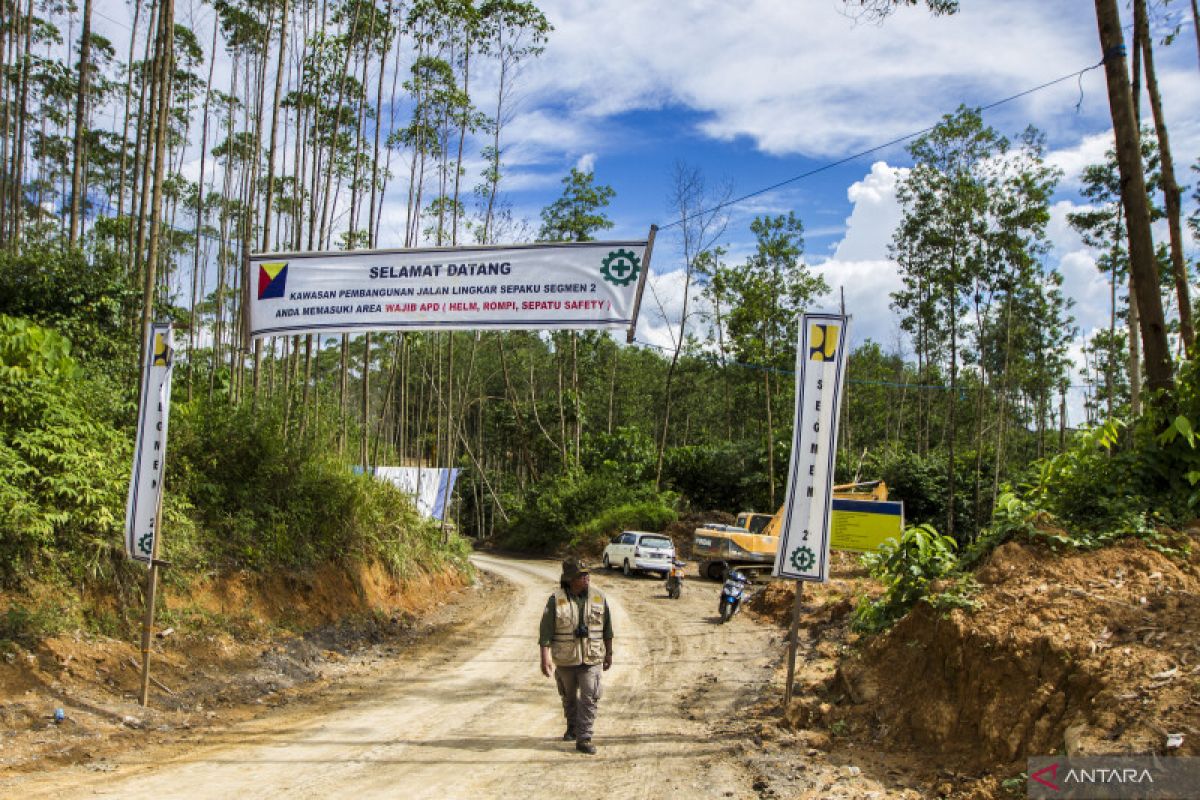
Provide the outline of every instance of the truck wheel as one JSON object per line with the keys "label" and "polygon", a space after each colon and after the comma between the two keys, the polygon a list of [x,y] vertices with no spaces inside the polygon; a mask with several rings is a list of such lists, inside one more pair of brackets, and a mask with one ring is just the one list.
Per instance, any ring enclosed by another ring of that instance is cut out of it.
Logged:
{"label": "truck wheel", "polygon": [[623,565],[623,573],[626,577],[630,577],[632,575],[632,571],[628,559],[625,559]]}
{"label": "truck wheel", "polygon": [[612,568],[608,555],[605,553],[602,558],[602,562],[604,569],[609,570]]}
{"label": "truck wheel", "polygon": [[724,574],[727,568],[723,562],[710,562],[707,567],[706,576],[711,579],[719,581],[723,580]]}

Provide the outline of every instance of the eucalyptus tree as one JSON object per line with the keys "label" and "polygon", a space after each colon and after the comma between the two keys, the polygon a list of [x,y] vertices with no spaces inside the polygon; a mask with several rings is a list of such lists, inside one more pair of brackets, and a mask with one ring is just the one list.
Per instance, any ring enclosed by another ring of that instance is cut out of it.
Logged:
{"label": "eucalyptus tree", "polygon": [[1095,0],[1100,43],[1105,56],[1104,64],[1115,137],[1117,158],[1122,187],[1121,196],[1129,245],[1129,259],[1132,287],[1135,293],[1148,386],[1153,390],[1171,390],[1174,384],[1160,287],[1158,266],[1152,239],[1150,203],[1140,152],[1139,131],[1125,58],[1125,51],[1120,16],[1116,0]]}
{"label": "eucalyptus tree", "polygon": [[678,334],[672,330],[673,350],[664,380],[664,399],[655,472],[655,487],[661,486],[663,461],[670,429],[673,394],[673,381],[680,356],[688,337],[687,330],[692,284],[694,280],[703,281],[707,276],[707,259],[697,269],[697,260],[712,248],[724,233],[728,222],[728,216],[723,209],[733,190],[728,183],[714,191],[707,188],[704,177],[699,169],[678,161],[673,165],[668,202],[677,215],[678,235],[684,267],[684,280]]}
{"label": "eucalyptus tree", "polygon": [[760,369],[765,426],[764,430],[767,458],[767,493],[772,507],[776,506],[775,443],[775,415],[781,388],[772,384],[772,373],[791,369],[795,354],[796,327],[799,314],[830,289],[823,278],[812,273],[802,258],[804,252],[803,223],[792,211],[785,215],[756,217],[750,227],[757,240],[755,251],[740,265],[721,270],[719,279],[729,306],[726,318],[732,346],[740,361],[757,365]]}
{"label": "eucalyptus tree", "polygon": [[1150,33],[1146,0],[1133,0],[1135,20],[1141,24],[1135,25],[1135,47],[1142,57],[1161,165],[1161,184],[1168,227],[1172,273],[1178,305],[1181,338],[1185,354],[1189,354],[1194,346],[1195,338],[1186,261],[1184,251],[1182,227],[1181,190],[1176,180],[1172,154],[1154,62],[1153,44]]}
{"label": "eucalyptus tree", "polygon": [[83,146],[85,137],[88,85],[91,69],[89,60],[91,45],[92,0],[84,0],[82,30],[80,37],[77,98],[75,108],[75,127],[71,200],[68,246],[74,247],[78,241],[81,217],[83,213],[82,197],[83,189]]}
{"label": "eucalyptus tree", "polygon": [[496,60],[496,89],[495,104],[490,123],[491,143],[484,148],[481,155],[486,165],[481,174],[482,182],[475,191],[484,201],[483,220],[477,236],[480,243],[494,243],[493,219],[497,209],[497,197],[502,175],[503,146],[501,142],[502,132],[511,115],[508,105],[516,75],[523,62],[542,53],[552,27],[543,13],[532,3],[519,0],[482,0],[479,10],[481,20],[480,43],[481,49]]}
{"label": "eucalyptus tree", "polygon": [[[1081,194],[1091,202],[1086,210],[1068,213],[1068,222],[1080,235],[1085,245],[1097,251],[1097,268],[1110,277],[1110,320],[1108,342],[1115,342],[1117,319],[1122,318],[1127,324],[1126,340],[1128,348],[1124,366],[1129,388],[1130,411],[1137,416],[1141,409],[1141,366],[1137,298],[1129,265],[1124,206],[1121,201],[1122,182],[1115,149],[1111,148],[1106,152],[1104,162],[1086,166],[1080,178],[1082,186]],[[1156,142],[1149,135],[1141,137],[1143,171],[1148,189],[1153,191],[1159,180],[1159,163]],[[1118,308],[1117,285],[1126,285],[1128,289],[1124,312]],[[1115,374],[1108,374],[1104,384],[1111,390],[1123,381]],[[1113,416],[1115,395],[1110,391],[1107,396],[1108,416]],[[1115,369],[1117,364],[1106,358],[1103,362],[1106,369]],[[1151,203],[1150,211],[1153,220],[1161,213]]]}
{"label": "eucalyptus tree", "polygon": [[955,114],[946,116],[933,130],[913,141],[907,148],[916,163],[897,191],[904,214],[892,242],[892,252],[907,286],[920,287],[915,298],[910,289],[893,295],[894,305],[907,320],[920,315],[922,327],[930,319],[944,333],[948,359],[949,386],[946,403],[948,457],[946,534],[954,536],[955,476],[959,372],[965,339],[961,328],[973,302],[976,306],[977,331],[981,317],[977,308],[985,289],[993,289],[998,267],[991,227],[991,198],[1001,190],[1002,179],[997,173],[1009,143],[993,129],[984,125],[977,111],[961,108]]}
{"label": "eucalyptus tree", "polygon": [[[595,233],[612,228],[614,224],[604,212],[616,192],[610,185],[596,184],[594,170],[582,171],[573,166],[562,182],[564,187],[562,195],[540,211],[542,226],[538,235],[541,241],[569,241],[580,242],[593,241]],[[578,337],[573,330],[569,335],[572,353],[571,362],[572,367],[570,395],[572,399],[574,422],[574,462],[578,466],[580,458],[583,406],[579,390],[578,367]],[[563,335],[555,335],[559,369],[559,399],[560,431],[564,464],[568,461],[566,423],[563,384],[563,366],[561,347]]]}

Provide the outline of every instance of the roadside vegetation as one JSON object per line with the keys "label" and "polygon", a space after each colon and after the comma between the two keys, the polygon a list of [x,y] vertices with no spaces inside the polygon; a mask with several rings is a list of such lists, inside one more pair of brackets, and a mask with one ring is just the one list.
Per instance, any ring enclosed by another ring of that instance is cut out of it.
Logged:
{"label": "roadside vegetation", "polygon": [[[652,276],[634,345],[600,332],[457,332],[242,338],[243,259],[251,251],[361,249],[379,245],[384,196],[407,198],[393,225],[405,247],[597,239],[610,229],[615,190],[592,171],[571,168],[538,221],[517,219],[504,196],[513,83],[554,32],[534,3],[215,3],[211,41],[182,23],[172,4],[135,4],[136,46],[124,54],[86,32],[89,10],[38,1],[4,6],[0,190],[0,580],[13,629],[45,626],[21,588],[33,583],[132,594],[141,573],[122,559],[121,531],[136,408],[137,357],[144,320],[173,321],[176,351],[163,544],[170,582],[222,571],[308,570],[326,560],[372,560],[396,575],[464,566],[465,541],[537,553],[592,552],[621,528],[665,529],[676,519],[710,511],[775,511],[783,501],[790,450],[797,317],[805,310],[837,307],[836,290],[806,260],[805,222],[793,212],[762,214],[736,232],[722,204],[731,194],[686,163],[675,164],[654,260],[683,279],[683,309],[669,314]],[[890,589],[882,607],[864,607],[864,626],[882,628],[924,595],[971,596],[957,577],[1007,537],[1035,537],[1057,547],[1091,547],[1130,534],[1171,551],[1171,531],[1197,513],[1200,412],[1191,325],[1195,256],[1173,232],[1200,219],[1185,219],[1166,133],[1158,123],[1078,174],[1088,206],[1069,216],[1110,286],[1110,325],[1086,339],[1083,373],[1071,373],[1075,322],[1048,244],[1052,201],[1064,175],[1049,162],[1039,130],[993,128],[978,109],[960,107],[911,143],[891,252],[904,283],[892,296],[904,343],[859,342],[851,353],[838,445],[837,482],[883,479],[904,504],[911,533],[869,563]],[[396,464],[460,469],[449,525],[423,522],[394,490],[354,471]],[[1175,227],[1146,280],[1146,248],[1129,244],[1124,173],[1137,166],[1145,179],[1137,207]],[[239,64],[220,86],[211,68],[218,55]],[[668,344],[649,344],[646,327],[662,322]],[[1083,385],[1083,415],[1070,411],[1069,392]],[[753,242],[745,256],[730,256],[733,239]],[[897,4],[880,0],[865,8],[883,17]],[[953,13],[956,3],[926,3],[938,13]],[[471,81],[490,69],[501,81]]]}

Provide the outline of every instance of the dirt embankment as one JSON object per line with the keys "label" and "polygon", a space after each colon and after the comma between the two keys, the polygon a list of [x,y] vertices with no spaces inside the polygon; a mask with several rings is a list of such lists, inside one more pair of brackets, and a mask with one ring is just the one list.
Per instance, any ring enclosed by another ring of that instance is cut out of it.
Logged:
{"label": "dirt embankment", "polygon": [[[29,649],[10,643],[0,659],[0,771],[21,771],[53,764],[98,763],[152,731],[161,739],[180,736],[253,716],[267,708],[286,704],[326,685],[330,679],[354,667],[354,656],[365,644],[399,649],[436,628],[438,607],[456,599],[468,579],[460,573],[421,574],[400,582],[378,567],[328,565],[307,575],[261,578],[243,573],[197,582],[183,591],[168,588],[159,595],[156,636],[152,645],[150,707],[140,707],[140,638],[136,635],[120,639],[77,631],[49,638]],[[64,719],[54,720],[59,708]]]}
{"label": "dirt embankment", "polygon": [[[1200,540],[1193,534],[1191,559],[1172,559],[1134,540],[1093,552],[1057,554],[1039,546],[1011,542],[997,549],[977,572],[982,608],[973,613],[957,609],[945,615],[922,603],[886,633],[865,642],[849,630],[850,595],[857,589],[843,577],[810,590],[801,620],[803,645],[795,702],[786,715],[791,724],[819,739],[873,746],[891,753],[937,754],[937,768],[982,778],[994,790],[1001,778],[1020,774],[1028,756],[1065,752],[1069,754],[1160,753],[1200,756]],[[794,596],[791,586],[777,585],[759,597],[754,605],[780,625],[788,625]],[[1182,745],[1168,749],[1167,734],[1182,734]]]}

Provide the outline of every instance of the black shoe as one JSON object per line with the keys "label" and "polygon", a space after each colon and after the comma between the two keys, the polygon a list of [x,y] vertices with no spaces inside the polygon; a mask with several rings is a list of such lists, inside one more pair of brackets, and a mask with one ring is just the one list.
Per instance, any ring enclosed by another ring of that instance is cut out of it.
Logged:
{"label": "black shoe", "polygon": [[576,738],[575,730],[571,727],[569,725],[562,737],[562,741],[574,741]]}
{"label": "black shoe", "polygon": [[597,748],[592,744],[590,740],[585,739],[576,741],[576,750],[589,755],[593,755],[597,753]]}

